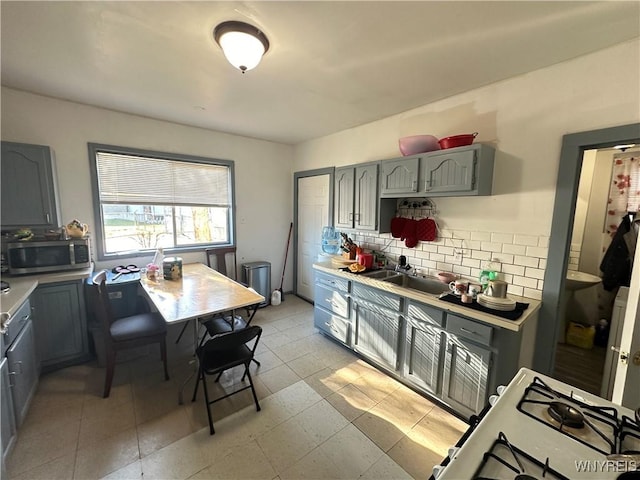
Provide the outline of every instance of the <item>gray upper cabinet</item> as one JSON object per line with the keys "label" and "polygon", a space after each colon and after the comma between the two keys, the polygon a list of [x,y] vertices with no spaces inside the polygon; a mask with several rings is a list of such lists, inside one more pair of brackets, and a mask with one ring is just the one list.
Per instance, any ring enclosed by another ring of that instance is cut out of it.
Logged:
{"label": "gray upper cabinet", "polygon": [[376,231],[378,226],[378,163],[335,168],[335,228]]}
{"label": "gray upper cabinet", "polygon": [[418,191],[419,157],[410,157],[381,162],[381,184],[380,197],[391,197],[399,195],[410,195]]}
{"label": "gray upper cabinet", "polygon": [[1,219],[3,228],[31,227],[45,229],[59,227],[57,202],[55,186],[55,173],[52,155],[50,148],[46,146],[23,144],[3,141],[1,149],[2,160],[1,165]]}
{"label": "gray upper cabinet", "polygon": [[417,155],[381,161],[381,198],[454,196],[471,196],[490,195],[492,190],[494,157],[495,151],[491,146],[479,144],[425,153]]}

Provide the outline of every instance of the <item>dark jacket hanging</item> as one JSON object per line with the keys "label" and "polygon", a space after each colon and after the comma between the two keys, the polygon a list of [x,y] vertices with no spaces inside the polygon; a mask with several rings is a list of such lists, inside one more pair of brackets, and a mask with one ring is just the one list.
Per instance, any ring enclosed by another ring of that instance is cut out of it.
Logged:
{"label": "dark jacket hanging", "polygon": [[600,269],[603,274],[603,289],[610,291],[620,286],[629,286],[630,282],[632,259],[624,237],[631,229],[631,220],[627,214],[622,220],[615,234],[609,247],[606,252],[600,265]]}

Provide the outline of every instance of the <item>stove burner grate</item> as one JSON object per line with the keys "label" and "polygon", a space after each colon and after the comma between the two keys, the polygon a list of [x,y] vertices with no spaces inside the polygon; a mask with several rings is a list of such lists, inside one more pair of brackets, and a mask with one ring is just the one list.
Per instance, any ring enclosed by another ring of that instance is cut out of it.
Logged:
{"label": "stove burner grate", "polygon": [[605,455],[617,453],[617,443],[620,424],[617,410],[612,407],[600,407],[588,405],[572,396],[568,396],[554,390],[544,383],[539,377],[535,377],[531,384],[527,387],[517,407],[519,411],[534,419],[591,448]]}
{"label": "stove burner grate", "polygon": [[537,480],[541,479],[550,480],[570,480],[549,466],[549,459],[547,458],[544,463],[538,460],[516,447],[511,445],[503,432],[500,432],[489,451],[484,454],[482,462],[473,476],[473,480],[487,480],[511,478],[514,480]]}

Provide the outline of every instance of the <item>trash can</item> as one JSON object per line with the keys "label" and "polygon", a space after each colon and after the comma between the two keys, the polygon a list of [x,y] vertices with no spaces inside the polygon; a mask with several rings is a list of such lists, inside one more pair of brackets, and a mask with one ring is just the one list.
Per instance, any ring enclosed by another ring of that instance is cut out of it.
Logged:
{"label": "trash can", "polygon": [[256,261],[258,262],[253,262],[242,264],[242,281],[261,295],[265,297],[265,301],[259,304],[259,307],[264,307],[269,305],[270,294],[271,290],[271,263],[264,261]]}

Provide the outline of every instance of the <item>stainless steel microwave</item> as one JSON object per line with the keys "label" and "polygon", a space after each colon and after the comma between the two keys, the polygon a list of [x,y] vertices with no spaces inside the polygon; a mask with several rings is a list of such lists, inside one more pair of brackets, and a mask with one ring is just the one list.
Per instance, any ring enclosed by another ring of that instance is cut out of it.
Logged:
{"label": "stainless steel microwave", "polygon": [[7,257],[10,274],[27,274],[52,272],[86,268],[90,266],[89,239],[71,239],[67,240],[11,242],[7,244]]}

